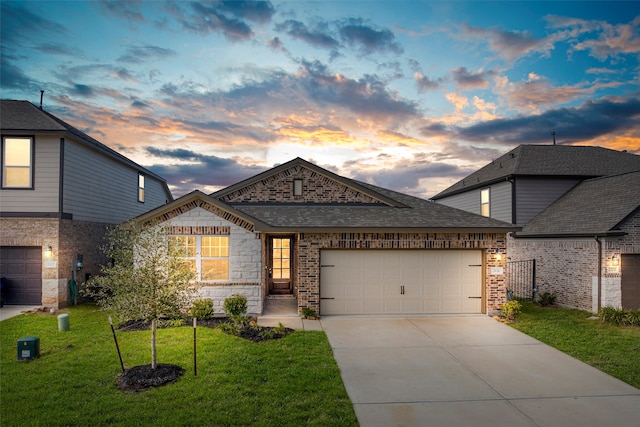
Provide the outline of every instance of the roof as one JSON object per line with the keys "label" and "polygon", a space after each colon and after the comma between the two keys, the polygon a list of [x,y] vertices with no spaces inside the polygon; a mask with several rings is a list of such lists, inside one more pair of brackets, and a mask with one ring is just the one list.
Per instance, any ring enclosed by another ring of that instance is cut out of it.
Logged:
{"label": "roof", "polygon": [[620,234],[619,227],[626,219],[640,211],[640,171],[611,176],[586,180],[579,184],[537,216],[524,227],[522,231],[517,233],[518,237],[551,236],[577,236],[582,235],[589,236],[615,234]]}
{"label": "roof", "polygon": [[192,207],[200,206],[204,203],[249,222],[253,225],[252,231],[261,232],[342,232],[350,230],[362,232],[366,231],[381,232],[507,232],[521,230],[517,226],[397,192],[336,175],[301,159],[296,159],[284,165],[311,165],[314,171],[329,176],[336,176],[340,183],[374,196],[386,203],[295,203],[247,202],[227,203],[220,199],[226,195],[283,170],[282,165],[243,181],[241,185],[237,184],[210,195],[197,191],[189,194],[139,217],[138,221],[150,221],[157,218],[170,218],[185,211],[186,204]]}
{"label": "roof", "polygon": [[41,133],[65,135],[83,144],[89,148],[98,151],[139,171],[165,184],[167,194],[172,198],[165,179],[136,163],[100,142],[46,111],[39,108],[28,101],[14,100],[1,100],[0,105],[0,130],[4,134],[26,134]]}
{"label": "roof", "polygon": [[592,146],[543,145],[521,145],[432,197],[433,200],[460,193],[485,186],[517,176],[558,177],[580,177],[584,179],[617,174],[640,170],[640,156],[622,151],[618,151],[600,147]]}

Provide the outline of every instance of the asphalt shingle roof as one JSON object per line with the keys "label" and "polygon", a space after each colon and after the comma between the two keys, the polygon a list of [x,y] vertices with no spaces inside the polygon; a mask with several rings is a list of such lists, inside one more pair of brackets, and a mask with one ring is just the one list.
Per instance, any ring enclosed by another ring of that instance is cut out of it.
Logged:
{"label": "asphalt shingle roof", "polygon": [[550,235],[601,235],[616,231],[621,222],[640,208],[640,171],[607,177],[596,178],[584,181],[538,215],[523,228],[522,232],[518,232],[517,236]]}
{"label": "asphalt shingle roof", "polygon": [[398,207],[383,205],[333,204],[328,205],[318,204],[291,204],[285,205],[263,204],[231,204],[234,208],[272,227],[295,230],[342,229],[352,229],[421,230],[499,231],[504,232],[518,230],[517,226],[494,219],[484,217],[461,210],[361,182],[357,183],[397,201],[407,207]]}
{"label": "asphalt shingle roof", "polygon": [[515,176],[532,176],[577,177],[590,178],[611,175],[640,170],[640,156],[625,152],[617,151],[595,146],[534,145],[520,145],[514,149],[436,195],[431,198],[435,200],[446,196],[456,194]]}

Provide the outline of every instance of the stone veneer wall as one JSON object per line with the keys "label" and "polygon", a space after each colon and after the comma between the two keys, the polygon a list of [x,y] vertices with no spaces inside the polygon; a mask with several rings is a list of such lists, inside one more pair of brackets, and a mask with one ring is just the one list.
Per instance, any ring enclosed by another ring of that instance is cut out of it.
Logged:
{"label": "stone veneer wall", "polygon": [[347,249],[483,249],[485,269],[484,281],[485,291],[485,310],[489,315],[497,312],[506,300],[505,274],[495,275],[490,274],[492,267],[505,267],[505,258],[499,261],[494,257],[497,252],[506,253],[506,233],[316,233],[299,234],[297,251],[298,267],[297,273],[298,301],[299,308],[308,307],[320,312],[320,250],[332,248]]}
{"label": "stone veneer wall", "polygon": [[[305,203],[309,202],[318,203],[380,203],[378,200],[354,190],[332,179],[301,166],[295,166],[242,189],[226,195],[223,200],[227,202],[288,202]],[[293,179],[302,179],[303,185],[302,196],[293,196]]]}
{"label": "stone veneer wall", "polygon": [[222,234],[229,235],[229,280],[222,282],[204,282],[200,292],[201,297],[213,299],[216,314],[223,313],[222,305],[225,299],[236,294],[244,295],[247,299],[248,305],[248,313],[255,314],[260,314],[262,310],[263,299],[262,294],[262,243],[259,235],[222,218],[201,207],[196,207],[171,218],[168,223],[176,234],[208,234],[217,230]]}
{"label": "stone veneer wall", "polygon": [[[546,291],[557,293],[557,303],[597,313],[598,301],[598,259],[599,253],[598,244],[594,236],[589,238],[539,239],[508,238],[508,261],[518,261],[532,259],[536,259],[536,280],[538,294]],[[620,229],[627,234],[625,236],[600,238],[602,243],[601,286],[601,307],[608,306],[621,307],[621,267],[613,265],[612,259],[614,255],[627,254],[640,254],[640,212],[623,223]]]}

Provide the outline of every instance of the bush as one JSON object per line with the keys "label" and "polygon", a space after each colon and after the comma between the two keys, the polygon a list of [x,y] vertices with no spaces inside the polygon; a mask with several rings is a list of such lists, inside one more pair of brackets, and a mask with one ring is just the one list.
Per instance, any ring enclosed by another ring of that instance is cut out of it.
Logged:
{"label": "bush", "polygon": [[501,312],[504,317],[509,321],[515,320],[516,315],[520,313],[522,309],[522,305],[516,300],[512,300],[505,303],[501,306]]}
{"label": "bush", "polygon": [[538,298],[538,301],[541,306],[545,307],[554,305],[557,298],[556,294],[555,293],[547,292],[548,291],[541,293]]}
{"label": "bush", "polygon": [[602,321],[620,326],[640,326],[640,310],[631,310],[622,308],[604,307],[598,311],[598,318]]}
{"label": "bush", "polygon": [[207,298],[203,298],[201,299],[196,299],[193,303],[190,312],[191,316],[199,320],[208,320],[214,317],[214,304],[212,300]]}
{"label": "bush", "polygon": [[306,318],[313,318],[317,317],[317,312],[309,307],[303,307],[301,310],[301,314]]}
{"label": "bush", "polygon": [[246,314],[248,306],[246,297],[241,295],[237,294],[233,296],[226,299],[223,304],[223,309],[228,317],[232,318],[236,316],[242,316]]}

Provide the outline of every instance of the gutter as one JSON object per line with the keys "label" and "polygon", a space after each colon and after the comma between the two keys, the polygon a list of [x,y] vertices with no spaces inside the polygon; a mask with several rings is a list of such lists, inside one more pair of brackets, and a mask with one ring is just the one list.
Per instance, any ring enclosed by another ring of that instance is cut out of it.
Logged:
{"label": "gutter", "polygon": [[597,312],[599,312],[601,308],[601,301],[602,279],[602,242],[596,234],[595,239],[597,243],[598,251],[597,255],[598,257],[598,261],[597,266],[598,270],[597,277]]}

